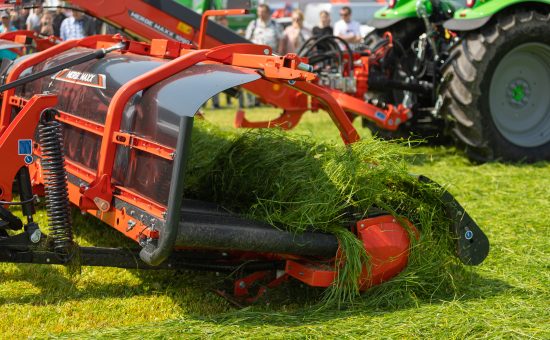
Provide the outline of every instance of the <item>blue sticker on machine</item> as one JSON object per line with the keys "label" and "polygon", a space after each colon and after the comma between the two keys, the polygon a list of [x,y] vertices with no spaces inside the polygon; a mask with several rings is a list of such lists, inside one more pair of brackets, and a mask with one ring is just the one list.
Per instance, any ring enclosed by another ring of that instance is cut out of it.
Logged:
{"label": "blue sticker on machine", "polygon": [[18,141],[18,155],[32,155],[32,147],[33,143],[31,139],[21,139],[19,140]]}
{"label": "blue sticker on machine", "polygon": [[34,160],[33,156],[31,155],[26,155],[24,158],[24,162],[28,165],[32,164]]}
{"label": "blue sticker on machine", "polygon": [[379,111],[378,110],[375,114],[375,117],[383,121],[385,121],[386,117],[387,116],[383,113]]}

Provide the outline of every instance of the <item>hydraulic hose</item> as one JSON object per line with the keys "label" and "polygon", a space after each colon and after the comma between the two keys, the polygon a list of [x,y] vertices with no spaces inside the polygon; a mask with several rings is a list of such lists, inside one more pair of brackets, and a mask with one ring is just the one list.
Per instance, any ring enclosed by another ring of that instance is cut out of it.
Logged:
{"label": "hydraulic hose", "polygon": [[[339,73],[343,73],[342,65],[343,63],[343,55],[342,51],[338,45],[338,44],[331,40],[327,40],[328,46],[331,51],[329,52],[325,52],[321,55],[326,55],[329,53],[335,53],[338,57],[338,61]],[[307,56],[311,52],[314,47],[318,46],[319,42],[323,37],[319,38],[315,38],[311,37],[313,38],[308,39],[304,45],[300,49],[297,54],[301,56]],[[330,35],[325,37],[331,37]],[[317,57],[318,55],[313,56]]]}
{"label": "hydraulic hose", "polygon": [[33,81],[56,73],[64,69],[87,62],[88,61],[96,59],[101,59],[110,52],[121,49],[125,48],[126,44],[124,43],[120,43],[108,48],[96,50],[90,53],[70,61],[66,62],[45,70],[38,72],[32,74],[18,79],[9,83],[0,86],[0,93],[6,91]]}
{"label": "hydraulic hose", "polygon": [[336,46],[340,52],[340,56],[342,51],[340,47],[335,41],[342,43],[347,51],[349,56],[348,65],[348,71],[350,76],[353,72],[353,52],[348,43],[343,39],[339,37],[327,35],[321,37],[314,41],[314,43],[306,48],[305,46],[310,44],[306,42],[298,52],[298,55],[303,56],[307,55],[312,49],[320,43],[326,41],[332,44],[332,46]]}

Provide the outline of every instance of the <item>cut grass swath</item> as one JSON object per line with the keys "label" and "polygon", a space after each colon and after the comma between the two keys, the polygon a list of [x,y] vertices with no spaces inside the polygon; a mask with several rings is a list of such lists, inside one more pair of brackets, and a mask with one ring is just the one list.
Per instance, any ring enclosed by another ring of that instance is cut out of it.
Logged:
{"label": "cut grass swath", "polygon": [[[300,136],[287,134],[276,130],[254,130],[243,133],[221,131],[205,122],[198,122],[194,130],[191,156],[187,176],[186,196],[218,203],[228,210],[271,224],[275,227],[298,233],[311,230],[333,233],[339,240],[343,259],[338,267],[338,277],[333,286],[327,290],[325,302],[350,303],[359,295],[358,279],[363,268],[369,265],[368,257],[362,245],[349,229],[353,222],[366,217],[370,211],[382,209],[400,219],[405,218],[411,221],[421,232],[420,240],[413,242],[410,264],[405,275],[408,287],[419,287],[437,277],[446,277],[449,263],[457,264],[451,252],[450,224],[445,215],[443,205],[439,198],[442,193],[439,187],[419,183],[407,170],[404,160],[407,149],[399,145],[368,138],[345,148],[316,142]],[[419,288],[428,292],[434,292],[430,283],[428,288]],[[440,280],[435,290],[444,285]]]}

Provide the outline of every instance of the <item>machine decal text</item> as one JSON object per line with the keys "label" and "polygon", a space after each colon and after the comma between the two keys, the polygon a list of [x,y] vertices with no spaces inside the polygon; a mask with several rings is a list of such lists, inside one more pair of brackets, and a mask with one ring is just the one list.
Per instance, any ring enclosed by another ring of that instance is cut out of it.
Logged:
{"label": "machine decal text", "polygon": [[65,82],[86,86],[91,87],[105,89],[106,87],[106,76],[103,74],[99,74],[77,71],[69,69],[65,69],[52,76],[52,79]]}

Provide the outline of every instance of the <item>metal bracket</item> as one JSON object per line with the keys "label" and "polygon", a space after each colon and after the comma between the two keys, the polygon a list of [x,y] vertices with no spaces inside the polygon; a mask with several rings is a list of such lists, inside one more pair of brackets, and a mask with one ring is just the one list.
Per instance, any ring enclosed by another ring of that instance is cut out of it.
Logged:
{"label": "metal bracket", "polygon": [[171,148],[155,142],[140,137],[134,134],[119,131],[113,132],[113,143],[136,149],[146,152],[150,153],[159,157],[169,160],[174,160],[175,150]]}
{"label": "metal bracket", "polygon": [[[444,190],[441,199],[446,208],[447,216],[452,220],[452,232],[456,238],[457,256],[465,265],[477,265],[483,262],[489,253],[490,245],[487,237],[477,224],[464,209],[448,191]],[[440,186],[427,177],[421,175],[417,177],[420,182]]]}

